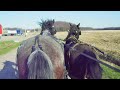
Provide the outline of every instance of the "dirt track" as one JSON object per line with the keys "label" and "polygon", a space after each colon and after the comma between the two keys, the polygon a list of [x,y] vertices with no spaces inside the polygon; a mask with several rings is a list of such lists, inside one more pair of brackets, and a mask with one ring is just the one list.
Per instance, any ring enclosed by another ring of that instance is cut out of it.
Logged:
{"label": "dirt track", "polygon": [[15,74],[15,68],[16,64],[15,66],[16,61],[15,60],[16,52],[17,48],[4,55],[0,56],[0,71],[1,69],[0,74],[0,79],[16,79],[17,77]]}
{"label": "dirt track", "polygon": [[[6,54],[4,55],[0,55],[0,79],[17,79],[17,70],[15,69],[16,65],[16,54],[17,48],[13,49],[15,50],[12,50]],[[20,41],[18,42],[25,40],[38,34],[40,33],[30,33],[30,34],[25,37],[26,36],[6,36],[2,37],[1,41],[5,41],[9,40]]]}

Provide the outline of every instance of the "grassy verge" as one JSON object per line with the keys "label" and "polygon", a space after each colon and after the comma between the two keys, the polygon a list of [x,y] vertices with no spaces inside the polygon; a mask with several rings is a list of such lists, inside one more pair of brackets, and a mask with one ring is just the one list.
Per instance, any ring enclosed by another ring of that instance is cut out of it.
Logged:
{"label": "grassy verge", "polygon": [[101,65],[101,66],[103,70],[102,80],[103,79],[120,79],[120,73],[115,71],[114,70],[107,67],[103,65]]}
{"label": "grassy verge", "polygon": [[0,42],[0,55],[6,54],[7,53],[13,49],[18,47],[20,44],[20,42],[8,41],[4,41]]}

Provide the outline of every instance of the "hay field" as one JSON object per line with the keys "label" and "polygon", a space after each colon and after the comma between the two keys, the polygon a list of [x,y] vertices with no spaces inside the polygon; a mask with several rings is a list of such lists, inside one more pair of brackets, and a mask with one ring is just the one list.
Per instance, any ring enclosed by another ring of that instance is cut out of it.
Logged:
{"label": "hay field", "polygon": [[[81,31],[82,35],[81,33],[79,40],[83,41],[84,42],[92,45],[98,48],[111,55],[112,55],[117,58],[120,58],[120,30],[108,30],[102,31],[104,30],[98,30],[100,31],[94,30],[96,31]],[[66,35],[67,37],[67,32],[58,32],[56,35],[56,37],[62,39],[62,40],[65,39]]]}

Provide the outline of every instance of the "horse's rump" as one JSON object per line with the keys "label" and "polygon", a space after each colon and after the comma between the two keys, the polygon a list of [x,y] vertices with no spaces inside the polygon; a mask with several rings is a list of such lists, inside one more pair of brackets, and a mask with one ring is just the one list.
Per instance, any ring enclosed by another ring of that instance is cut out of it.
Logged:
{"label": "horse's rump", "polygon": [[[61,45],[52,38],[53,37],[47,36],[39,36],[39,43],[42,47],[43,52],[45,52],[47,54],[51,61],[53,65],[53,67],[55,74],[55,78],[61,78],[63,75],[60,73],[62,72],[64,68],[63,69],[64,65],[63,67],[64,63],[64,56],[63,51]],[[19,73],[19,77],[22,78],[27,78],[27,72],[26,74],[27,70],[27,60],[30,54],[31,54],[31,50],[33,49],[31,49],[34,44],[35,40],[35,37],[31,37],[33,38],[30,38],[24,41],[19,48],[17,54],[17,60]]]}

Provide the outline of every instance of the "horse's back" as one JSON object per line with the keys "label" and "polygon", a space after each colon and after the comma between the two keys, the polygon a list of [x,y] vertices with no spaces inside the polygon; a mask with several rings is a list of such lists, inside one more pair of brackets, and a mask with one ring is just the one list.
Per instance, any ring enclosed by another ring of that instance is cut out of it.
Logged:
{"label": "horse's back", "polygon": [[[39,37],[39,43],[42,47],[42,50],[49,56],[51,61],[52,61],[53,67],[57,69],[57,70],[54,71],[58,74],[59,74],[61,73],[58,73],[63,71],[62,65],[63,67],[64,61],[64,56],[63,51],[61,45],[57,42],[52,37],[48,36],[44,36],[38,35]],[[35,37],[31,37],[33,38],[30,38],[22,42],[21,47],[20,45],[17,51],[17,61],[19,73],[19,77],[25,79],[23,78],[27,78],[27,72],[26,74],[27,70],[27,62],[28,58],[31,53],[32,49],[33,44],[34,46],[35,41]],[[59,76],[58,78],[61,76],[57,75]]]}
{"label": "horse's back", "polygon": [[91,53],[94,53],[95,52],[93,48],[89,45],[85,43],[77,43],[72,47],[71,52],[73,60],[86,50],[87,51]]}
{"label": "horse's back", "polygon": [[[56,40],[49,36],[41,36],[40,38],[39,36],[40,42],[40,43],[44,52],[50,57],[50,59],[52,62],[54,69],[55,74],[56,72],[56,76],[54,77],[59,78],[63,77],[64,72],[63,74],[64,68],[64,52],[61,45],[60,46],[60,42],[59,44]],[[62,71],[62,75],[61,73]]]}
{"label": "horse's back", "polygon": [[58,58],[61,58],[64,63],[64,61],[63,57],[64,59],[63,54],[64,56],[63,52],[64,52],[61,45],[59,44],[61,43],[59,43],[51,37],[49,36],[43,36],[39,37],[40,42],[39,42],[42,47],[43,51],[49,56],[51,60],[54,60]]}

